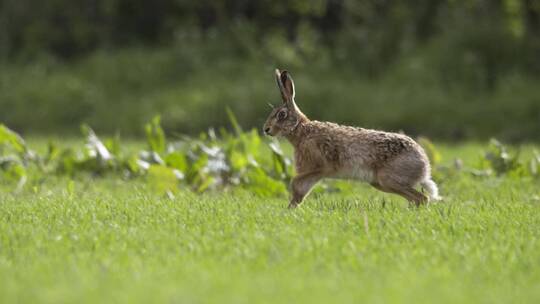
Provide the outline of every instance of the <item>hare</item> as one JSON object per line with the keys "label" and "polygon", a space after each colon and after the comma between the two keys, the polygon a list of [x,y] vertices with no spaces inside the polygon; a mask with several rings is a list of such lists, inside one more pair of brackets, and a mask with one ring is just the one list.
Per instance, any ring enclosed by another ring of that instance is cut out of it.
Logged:
{"label": "hare", "polygon": [[[291,194],[289,208],[294,208],[298,206],[316,183],[323,178],[353,179],[367,182],[380,191],[397,194],[418,206],[432,200],[439,200],[438,187],[431,177],[431,170],[429,160],[421,146],[408,136],[400,134],[340,125],[334,123],[311,120],[304,115],[295,103],[295,87],[291,75],[286,71],[275,70],[275,77],[284,103],[272,110],[264,125],[263,130],[266,135],[284,137],[294,146],[294,159],[297,175],[293,178],[290,186]],[[418,184],[427,191],[428,196],[414,189]]]}

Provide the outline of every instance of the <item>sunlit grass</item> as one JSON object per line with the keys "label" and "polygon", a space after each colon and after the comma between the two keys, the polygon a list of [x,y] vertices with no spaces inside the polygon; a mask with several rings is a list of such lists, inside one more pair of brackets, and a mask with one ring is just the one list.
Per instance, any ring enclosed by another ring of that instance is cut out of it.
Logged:
{"label": "sunlit grass", "polygon": [[[441,181],[442,203],[416,209],[410,207],[399,197],[381,193],[361,184],[353,183],[351,193],[326,193],[316,190],[298,210],[288,210],[286,197],[262,198],[240,188],[197,195],[183,188],[172,197],[155,194],[143,179],[125,181],[115,177],[96,179],[80,176],[76,178],[48,177],[41,182],[34,182],[18,194],[2,191],[0,197],[0,303],[24,302],[33,303],[167,302],[224,303],[328,302],[513,303],[537,303],[540,299],[540,190],[537,180],[529,178],[516,179],[501,177],[476,178],[468,174],[458,174]],[[442,148],[443,163],[451,163],[454,156],[475,160],[478,150],[466,148]]]}

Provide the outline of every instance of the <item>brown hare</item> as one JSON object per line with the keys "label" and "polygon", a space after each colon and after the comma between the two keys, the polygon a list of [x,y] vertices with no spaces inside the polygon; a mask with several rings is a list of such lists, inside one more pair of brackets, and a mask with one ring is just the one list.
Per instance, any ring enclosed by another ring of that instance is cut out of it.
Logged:
{"label": "brown hare", "polygon": [[[431,178],[431,170],[429,161],[422,147],[407,135],[339,125],[329,122],[322,122],[308,119],[295,104],[295,86],[290,74],[286,71],[281,72],[276,69],[275,75],[282,98],[283,104],[273,109],[264,125],[263,132],[268,135],[285,137],[294,147],[294,158],[297,175],[293,178],[290,187],[292,193],[289,208],[296,208],[316,183],[323,178],[338,178],[359,180],[370,184],[379,190],[400,195],[417,206],[432,200],[440,199],[437,186]],[[427,191],[428,197],[415,189],[418,184]]]}

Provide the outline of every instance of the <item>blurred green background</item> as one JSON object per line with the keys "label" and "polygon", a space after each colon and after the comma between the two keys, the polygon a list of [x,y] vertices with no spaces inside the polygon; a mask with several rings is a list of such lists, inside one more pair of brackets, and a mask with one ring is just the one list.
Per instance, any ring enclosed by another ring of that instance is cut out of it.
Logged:
{"label": "blurred green background", "polygon": [[143,124],[156,114],[161,114],[163,125],[168,132],[190,134],[229,123],[224,108],[231,107],[244,127],[260,127],[269,111],[267,103],[280,103],[273,76],[273,68],[289,69],[296,81],[297,102],[307,115],[315,119],[429,136],[439,140],[483,139],[494,136],[510,141],[540,141],[540,0],[449,0],[353,1],[349,0],[283,1],[216,0],[210,1],[160,0],[153,1],[133,0],[3,0],[0,4],[0,122],[24,134],[54,134],[67,135],[78,133],[81,123],[88,123],[98,132],[128,136],[141,136]]}

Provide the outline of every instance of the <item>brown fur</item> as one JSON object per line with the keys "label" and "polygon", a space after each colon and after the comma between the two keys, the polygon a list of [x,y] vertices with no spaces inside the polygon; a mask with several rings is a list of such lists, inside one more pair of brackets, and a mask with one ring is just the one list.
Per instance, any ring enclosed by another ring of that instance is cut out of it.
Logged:
{"label": "brown fur", "polygon": [[291,190],[292,194],[289,207],[293,208],[300,204],[313,186],[322,178],[340,178],[361,180],[370,184],[381,191],[397,194],[418,205],[428,202],[428,197],[413,188],[419,183],[426,185],[433,199],[438,199],[437,188],[430,176],[430,167],[428,158],[422,148],[410,137],[400,134],[339,125],[334,123],[314,121],[307,118],[296,105],[294,98],[294,83],[288,72],[276,70],[276,78],[283,100],[283,105],[273,110],[265,123],[264,130],[266,134],[273,136],[285,136],[294,148],[294,157],[297,174],[291,182]]}

